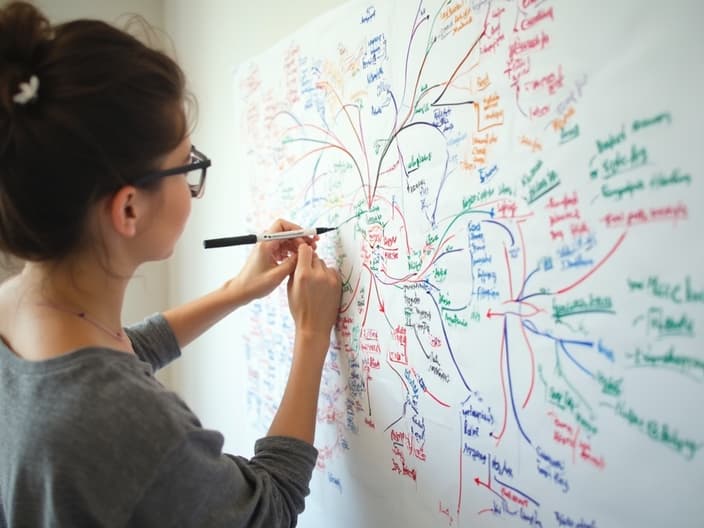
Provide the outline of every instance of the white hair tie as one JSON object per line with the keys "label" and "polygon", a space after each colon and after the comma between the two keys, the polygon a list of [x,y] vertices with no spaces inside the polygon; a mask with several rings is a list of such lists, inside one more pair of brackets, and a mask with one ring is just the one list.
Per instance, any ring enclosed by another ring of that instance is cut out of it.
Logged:
{"label": "white hair tie", "polygon": [[19,84],[19,92],[13,96],[13,101],[18,104],[23,105],[37,98],[39,84],[39,80],[36,75],[32,75],[28,82],[23,82]]}

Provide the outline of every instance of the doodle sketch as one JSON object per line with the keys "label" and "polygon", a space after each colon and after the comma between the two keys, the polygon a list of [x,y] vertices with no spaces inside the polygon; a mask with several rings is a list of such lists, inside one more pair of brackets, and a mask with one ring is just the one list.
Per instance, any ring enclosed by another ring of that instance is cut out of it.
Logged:
{"label": "doodle sketch", "polygon": [[[704,252],[699,241],[704,195],[700,173],[704,163],[698,95],[703,93],[701,7],[695,1],[666,4],[540,0],[485,1],[479,0],[352,2],[322,17],[238,69],[236,81],[238,164],[249,193],[248,223],[258,231],[280,216],[306,226],[338,226],[338,231],[322,236],[319,251],[343,273],[343,297],[323,377],[315,445],[320,452],[304,526],[314,526],[318,515],[333,515],[338,526],[534,526],[551,527],[702,526],[704,502],[694,496],[704,485],[704,427],[700,407],[704,399]],[[251,307],[246,339],[248,427],[263,434],[272,417],[290,365],[292,326],[284,289]]]}

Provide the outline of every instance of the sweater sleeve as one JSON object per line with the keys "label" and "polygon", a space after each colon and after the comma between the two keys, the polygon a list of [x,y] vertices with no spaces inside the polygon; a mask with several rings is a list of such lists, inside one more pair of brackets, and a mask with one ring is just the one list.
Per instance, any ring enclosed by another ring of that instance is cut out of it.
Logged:
{"label": "sweater sleeve", "polygon": [[176,338],[169,324],[162,314],[157,313],[134,325],[129,326],[125,330],[138,357],[151,365],[155,372],[181,356],[181,350]]}
{"label": "sweater sleeve", "polygon": [[255,446],[255,456],[249,459],[222,454],[223,436],[216,432],[202,429],[189,432],[181,443],[166,456],[140,500],[129,524],[133,526],[230,527],[295,527],[298,515],[304,510],[304,498],[310,493],[308,488],[318,451],[311,445],[293,438],[269,437],[258,440]]}

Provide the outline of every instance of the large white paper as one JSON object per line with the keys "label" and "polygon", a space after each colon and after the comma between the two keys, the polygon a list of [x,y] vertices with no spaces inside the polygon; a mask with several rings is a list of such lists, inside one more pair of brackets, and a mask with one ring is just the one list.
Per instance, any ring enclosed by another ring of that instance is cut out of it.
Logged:
{"label": "large white paper", "polygon": [[[684,1],[671,3],[546,1],[408,1],[353,2],[320,18],[238,70],[236,95],[241,133],[236,141],[241,175],[250,178],[250,227],[259,231],[281,216],[305,226],[339,226],[338,231],[321,237],[320,252],[342,272],[344,286],[339,319],[323,376],[316,441],[320,453],[303,526],[528,526],[561,527],[702,526],[704,503],[697,496],[704,484],[704,423],[700,417],[704,393],[704,255],[700,241],[703,196],[700,94],[704,93],[700,3]],[[252,307],[247,347],[249,380],[247,405],[253,431],[264,432],[274,413],[290,364],[293,329],[283,292]]]}

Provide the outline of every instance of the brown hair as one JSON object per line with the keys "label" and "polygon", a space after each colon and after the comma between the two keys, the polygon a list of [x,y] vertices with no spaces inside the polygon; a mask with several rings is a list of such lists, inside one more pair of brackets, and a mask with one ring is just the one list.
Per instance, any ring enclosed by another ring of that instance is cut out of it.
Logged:
{"label": "brown hair", "polygon": [[[28,260],[60,259],[78,246],[85,232],[86,213],[92,203],[158,167],[160,159],[177,146],[187,134],[188,125],[184,111],[185,83],[183,72],[170,57],[147,46],[129,34],[101,21],[78,20],[54,26],[31,4],[14,2],[0,9],[0,250]],[[39,80],[37,97],[23,105],[12,98],[33,75]]]}

